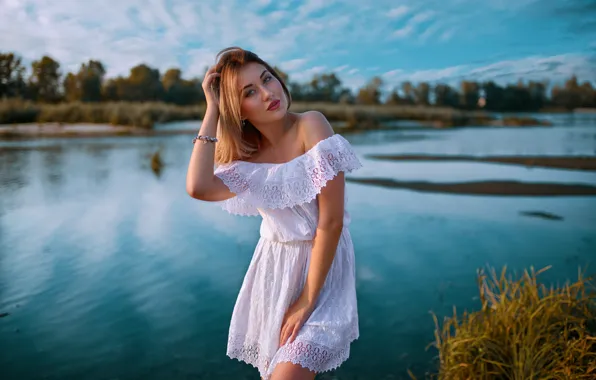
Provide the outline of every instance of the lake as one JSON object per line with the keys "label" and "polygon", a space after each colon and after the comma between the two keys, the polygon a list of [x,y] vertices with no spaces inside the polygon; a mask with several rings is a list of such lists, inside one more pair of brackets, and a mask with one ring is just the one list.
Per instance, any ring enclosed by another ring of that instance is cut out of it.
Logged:
{"label": "lake", "polygon": [[[239,287],[258,238],[259,218],[230,216],[216,205],[191,199],[185,192],[185,175],[192,146],[190,134],[153,137],[50,139],[0,142],[0,313],[9,313],[0,320],[0,367],[5,379],[257,379],[257,370],[225,356],[228,323]],[[576,280],[579,266],[593,272],[596,244],[596,196],[475,196],[392,189],[348,182],[347,187],[356,255],[360,337],[352,346],[350,359],[334,372],[321,375],[319,379],[408,379],[407,368],[419,375],[432,368],[434,327],[431,311],[441,316],[452,314],[452,307],[477,309],[476,269],[491,266],[516,270],[553,265],[542,277],[545,281]],[[539,115],[553,120],[553,127],[503,128],[470,128],[434,131],[413,128],[346,135],[363,161],[363,170],[350,175],[441,182],[504,179],[521,181],[596,185],[596,172],[481,163],[374,161],[367,154],[596,155],[596,122],[593,115]],[[160,149],[165,166],[158,176],[150,168],[150,156]],[[553,220],[522,215],[524,211],[551,212],[563,220]],[[187,128],[198,128],[199,123],[177,123]]]}

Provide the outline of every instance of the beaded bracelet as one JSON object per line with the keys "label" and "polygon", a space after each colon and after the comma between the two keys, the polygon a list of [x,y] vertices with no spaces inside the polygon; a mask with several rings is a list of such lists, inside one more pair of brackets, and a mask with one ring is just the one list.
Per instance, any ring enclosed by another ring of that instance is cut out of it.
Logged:
{"label": "beaded bracelet", "polygon": [[192,142],[194,143],[192,144],[196,143],[197,140],[202,140],[204,144],[208,142],[214,142],[212,143],[218,142],[218,139],[214,137],[198,135],[197,137],[193,138]]}

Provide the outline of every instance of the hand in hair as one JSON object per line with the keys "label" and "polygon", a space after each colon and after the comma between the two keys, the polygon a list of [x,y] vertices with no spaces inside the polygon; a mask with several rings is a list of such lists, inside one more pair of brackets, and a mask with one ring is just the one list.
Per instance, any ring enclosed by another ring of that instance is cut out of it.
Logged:
{"label": "hand in hair", "polygon": [[215,66],[212,66],[206,73],[202,83],[202,87],[205,94],[208,109],[212,108],[217,111],[219,110],[219,102],[217,93],[216,89],[216,85],[220,76],[220,74],[216,72]]}

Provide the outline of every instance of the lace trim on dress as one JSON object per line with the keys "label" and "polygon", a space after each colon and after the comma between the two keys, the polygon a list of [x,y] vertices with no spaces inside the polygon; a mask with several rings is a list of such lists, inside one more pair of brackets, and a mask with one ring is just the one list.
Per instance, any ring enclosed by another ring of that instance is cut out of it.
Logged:
{"label": "lace trim on dress", "polygon": [[268,378],[273,372],[276,365],[282,362],[289,362],[299,365],[316,373],[320,373],[333,370],[339,367],[342,363],[348,359],[350,351],[350,345],[348,344],[340,348],[332,349],[326,347],[312,342],[303,342],[297,340],[280,348],[266,372]]}
{"label": "lace trim on dress", "polygon": [[227,354],[228,357],[244,362],[256,368],[265,380],[269,379],[276,365],[283,362],[290,362],[301,366],[317,373],[329,371],[336,369],[345,361],[349,358],[350,348],[350,342],[338,349],[330,349],[322,345],[311,342],[297,340],[293,342],[281,347],[273,358],[264,354],[257,342],[249,343],[245,342],[245,337],[231,337],[229,341],[230,348]]}
{"label": "lace trim on dress", "polygon": [[320,141],[304,154],[286,163],[278,164],[237,161],[217,169],[216,173],[236,196],[230,199],[220,202],[221,206],[230,213],[244,215],[258,215],[257,208],[270,209],[281,209],[309,202],[317,196],[328,181],[334,178],[340,172],[351,172],[363,166],[347,140],[337,133]]}

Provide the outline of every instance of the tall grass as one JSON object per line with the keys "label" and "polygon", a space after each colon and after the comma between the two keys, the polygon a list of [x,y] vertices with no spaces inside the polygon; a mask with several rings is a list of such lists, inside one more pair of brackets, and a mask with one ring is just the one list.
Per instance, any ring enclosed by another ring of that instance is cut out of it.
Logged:
{"label": "tall grass", "polygon": [[[151,128],[157,123],[163,123],[171,121],[198,120],[203,117],[206,105],[180,106],[159,102],[118,102],[84,103],[80,102],[53,104],[40,104],[14,99],[0,100],[0,124],[57,122],[62,123],[96,123]],[[445,107],[422,106],[374,105],[352,105],[346,104],[293,102],[290,111],[301,112],[309,110],[319,110],[331,121],[345,122],[348,129],[373,129],[382,127],[384,121],[401,120],[415,120],[426,122],[435,127],[443,127],[477,125],[489,125],[495,122],[493,117],[482,111],[466,111]],[[514,124],[518,125],[539,124],[535,119],[522,120],[518,118],[503,118],[501,124]]]}
{"label": "tall grass", "polygon": [[138,127],[143,128],[152,128],[155,123],[163,123],[171,121],[188,120],[196,120],[201,119],[205,111],[205,107],[201,105],[183,107],[159,102],[136,103],[122,102],[92,103],[84,103],[80,102],[53,104],[41,104],[11,99],[0,101],[0,124],[23,123],[44,123],[49,122],[72,123],[96,123]]}
{"label": "tall grass", "polygon": [[499,276],[493,269],[490,277],[479,270],[478,283],[482,307],[480,311],[470,313],[465,312],[459,317],[454,310],[453,316],[445,319],[441,327],[434,315],[436,329],[434,346],[439,350],[439,379],[509,379],[513,380],[540,379],[596,379],[596,296],[590,283],[580,274],[577,282],[549,288],[537,282],[537,276],[545,270],[526,272],[519,278],[506,277],[506,267]]}
{"label": "tall grass", "polygon": [[425,122],[438,127],[443,127],[473,125],[485,125],[491,122],[493,118],[483,111],[467,111],[446,107],[424,106],[392,105],[351,105],[328,103],[311,103],[301,102],[293,105],[292,109],[298,112],[309,110],[317,110],[325,114],[328,119],[335,121],[346,121],[349,126],[357,127],[363,123],[370,127],[379,126],[383,121],[402,120],[413,120]]}

